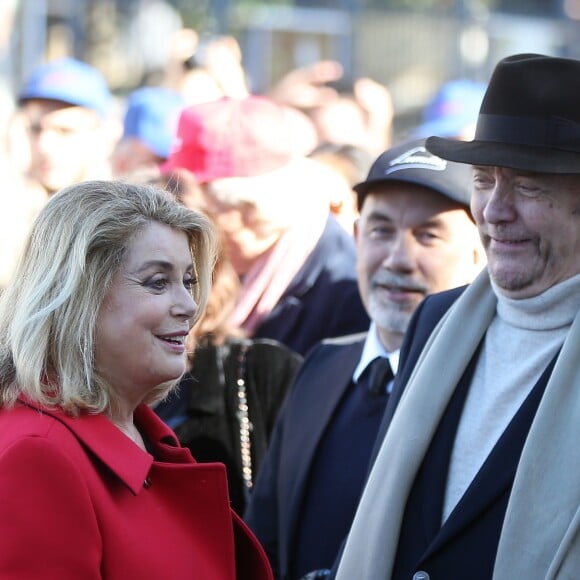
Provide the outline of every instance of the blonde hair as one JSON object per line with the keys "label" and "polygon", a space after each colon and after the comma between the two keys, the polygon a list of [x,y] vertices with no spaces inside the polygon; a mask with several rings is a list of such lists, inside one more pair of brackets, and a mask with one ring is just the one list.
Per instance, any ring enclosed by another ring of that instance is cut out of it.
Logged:
{"label": "blonde hair", "polygon": [[[123,259],[129,243],[135,234],[151,222],[158,222],[185,233],[188,239],[198,281],[194,291],[194,298],[198,304],[197,319],[201,316],[208,300],[217,245],[214,230],[210,222],[203,214],[185,208],[167,192],[152,186],[131,184],[115,181],[87,181],[65,188],[51,198],[37,217],[27,241],[20,263],[13,279],[0,298],[0,406],[11,406],[21,394],[44,405],[58,405],[71,414],[77,414],[81,409],[96,413],[110,411],[115,404],[116,396],[112,388],[94,369],[94,340],[97,317],[104,296]],[[160,386],[153,397],[160,398],[173,383]]]}
{"label": "blonde hair", "polygon": [[[215,266],[213,272],[213,283],[206,307],[200,318],[190,334],[188,343],[190,359],[194,358],[195,349],[199,342],[208,342],[220,345],[231,337],[241,338],[245,336],[245,332],[240,328],[231,324],[230,320],[240,291],[240,280],[228,257],[223,232],[217,227],[216,232],[218,240],[218,248]],[[151,184],[166,190],[173,194],[178,201],[187,207],[203,213],[215,224],[215,218],[207,207],[206,201],[202,191],[193,174],[187,170],[179,169],[168,175],[157,173],[148,175],[144,173],[131,177],[141,182]]]}

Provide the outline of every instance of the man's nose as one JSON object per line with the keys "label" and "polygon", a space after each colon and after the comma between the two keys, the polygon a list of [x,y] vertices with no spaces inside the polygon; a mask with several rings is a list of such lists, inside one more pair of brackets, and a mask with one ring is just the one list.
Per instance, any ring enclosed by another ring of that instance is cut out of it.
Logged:
{"label": "man's nose", "polygon": [[483,210],[484,219],[489,223],[493,224],[512,221],[516,216],[514,201],[513,191],[509,184],[504,179],[497,179],[494,187],[490,193]]}
{"label": "man's nose", "polygon": [[412,234],[404,232],[397,235],[390,246],[390,250],[383,263],[385,267],[393,271],[402,272],[411,272],[415,269],[414,246],[415,243]]}

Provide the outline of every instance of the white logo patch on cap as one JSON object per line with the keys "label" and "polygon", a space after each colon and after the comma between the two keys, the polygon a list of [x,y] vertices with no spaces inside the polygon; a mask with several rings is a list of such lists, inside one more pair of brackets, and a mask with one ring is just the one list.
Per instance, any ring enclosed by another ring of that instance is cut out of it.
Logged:
{"label": "white logo patch on cap", "polygon": [[409,150],[389,162],[389,167],[385,171],[385,176],[397,171],[407,169],[424,169],[438,171],[444,171],[447,166],[447,161],[436,156],[427,151],[424,147],[420,146]]}

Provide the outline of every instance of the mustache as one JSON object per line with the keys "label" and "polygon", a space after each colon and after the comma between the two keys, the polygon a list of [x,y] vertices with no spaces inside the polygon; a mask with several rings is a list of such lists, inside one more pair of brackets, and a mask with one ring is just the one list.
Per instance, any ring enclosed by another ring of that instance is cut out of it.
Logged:
{"label": "mustache", "polygon": [[411,277],[387,271],[381,271],[374,274],[371,279],[371,284],[373,287],[378,286],[386,286],[391,288],[427,294],[429,289],[425,284],[416,280]]}
{"label": "mustache", "polygon": [[492,226],[488,226],[483,232],[482,234],[495,239],[509,241],[531,240],[529,232],[524,232],[519,229],[507,226],[504,224],[496,224]]}

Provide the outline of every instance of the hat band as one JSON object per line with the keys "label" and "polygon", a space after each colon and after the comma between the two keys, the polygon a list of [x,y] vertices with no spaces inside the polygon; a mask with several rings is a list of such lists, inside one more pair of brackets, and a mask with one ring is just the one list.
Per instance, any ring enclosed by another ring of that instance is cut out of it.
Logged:
{"label": "hat band", "polygon": [[543,120],[533,118],[499,115],[479,114],[475,136],[475,141],[488,141],[537,147],[556,148],[580,153],[580,124],[566,119],[558,118]]}

